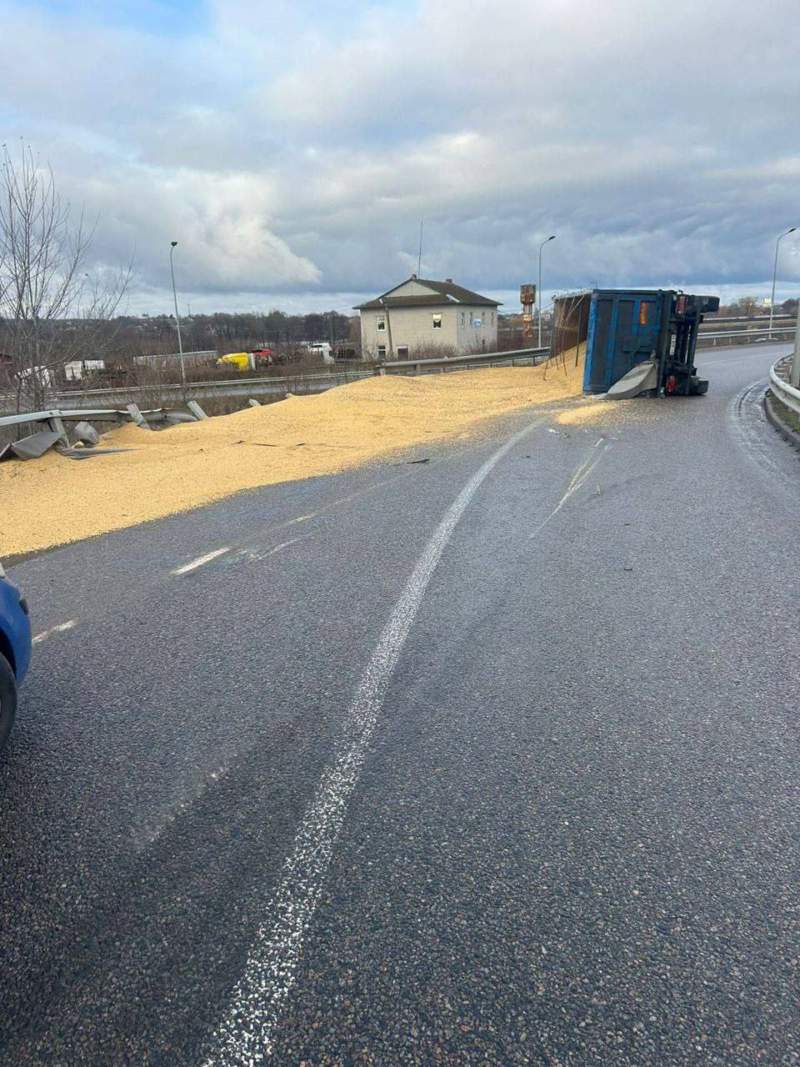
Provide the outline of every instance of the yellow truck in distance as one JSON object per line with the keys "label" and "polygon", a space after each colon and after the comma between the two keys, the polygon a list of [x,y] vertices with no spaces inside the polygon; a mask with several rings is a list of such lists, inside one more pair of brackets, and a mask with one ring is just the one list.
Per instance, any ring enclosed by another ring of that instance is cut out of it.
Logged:
{"label": "yellow truck in distance", "polygon": [[235,367],[238,371],[243,372],[250,370],[255,370],[260,367],[272,365],[275,361],[273,351],[268,348],[263,348],[248,352],[239,352],[225,354],[216,360],[216,365],[222,367]]}

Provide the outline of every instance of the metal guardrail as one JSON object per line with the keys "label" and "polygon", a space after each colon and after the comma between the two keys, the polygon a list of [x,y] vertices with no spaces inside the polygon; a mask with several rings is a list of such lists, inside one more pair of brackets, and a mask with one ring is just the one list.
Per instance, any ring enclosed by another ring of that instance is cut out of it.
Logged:
{"label": "metal guardrail", "polygon": [[502,352],[478,353],[469,355],[409,360],[391,360],[380,365],[376,373],[401,373],[412,369],[417,373],[424,373],[434,370],[465,369],[471,366],[492,366],[507,363],[535,363],[537,359],[549,356],[550,350],[548,346],[540,348],[527,348]]}
{"label": "metal guardrail", "polygon": [[794,387],[782,377],[782,371],[788,373],[793,356],[787,356],[777,361],[770,369],[769,377],[771,389],[777,398],[787,407],[800,417],[800,390]]}
{"label": "metal guardrail", "polygon": [[793,335],[795,331],[795,324],[789,326],[781,327],[749,329],[707,332],[703,331],[698,331],[698,343],[704,341],[713,341],[727,339],[746,339],[755,343],[764,340],[770,340],[775,336],[779,340],[781,335]]}
{"label": "metal guardrail", "polygon": [[[757,316],[726,316],[720,317],[712,316],[708,316],[704,319],[703,325],[711,327],[718,324],[737,323],[742,323],[743,325],[764,323],[768,325],[770,320],[768,315],[761,315]],[[773,322],[786,321],[794,321],[795,316],[788,313],[773,314]]]}
{"label": "metal guardrail", "polygon": [[[496,365],[536,363],[548,358],[550,351],[548,347],[426,359],[388,361],[376,367],[362,370],[328,371],[316,374],[290,375],[275,377],[264,375],[254,377],[188,382],[185,390],[181,383],[167,383],[142,386],[119,386],[80,390],[64,390],[51,396],[53,405],[67,409],[82,410],[97,408],[104,400],[108,404],[117,402],[121,405],[150,396],[158,396],[159,400],[182,403],[184,399],[201,399],[205,396],[233,397],[238,396],[253,397],[269,395],[282,396],[291,391],[300,394],[319,393],[338,385],[367,378],[376,374],[429,373]],[[700,342],[714,342],[732,338],[756,342],[761,339],[793,334],[795,326],[726,331],[704,332],[699,335]],[[0,395],[0,410],[13,408],[14,397]]]}
{"label": "metal guardrail", "polygon": [[2,428],[39,422],[50,422],[55,419],[80,420],[90,417],[96,418],[120,416],[121,412],[117,409],[82,409],[76,410],[49,409],[40,411],[3,416],[0,416],[0,428]]}
{"label": "metal guardrail", "polygon": [[[96,407],[104,402],[125,404],[129,401],[158,395],[159,400],[181,402],[185,399],[200,399],[211,396],[227,397],[238,396],[255,397],[269,395],[283,396],[290,391],[300,394],[319,393],[335,386],[385,373],[431,373],[437,371],[464,369],[481,366],[534,362],[549,355],[549,348],[518,350],[420,360],[389,361],[373,369],[337,371],[301,375],[242,377],[231,379],[188,382],[185,391],[181,383],[168,383],[143,386],[118,386],[79,390],[65,390],[51,395],[53,404],[74,409]],[[0,397],[0,410],[11,403],[11,397]]]}
{"label": "metal guardrail", "polygon": [[[251,397],[269,395],[284,396],[287,392],[310,393],[321,392],[336,385],[372,376],[373,370],[360,372],[356,371],[289,377],[271,377],[267,376],[194,382],[188,382],[185,390],[181,383],[165,383],[142,386],[125,385],[84,390],[65,390],[51,395],[52,402],[58,406],[63,405],[72,408],[92,408],[103,402],[125,404],[129,401],[152,397],[181,404],[184,399],[200,399],[205,396],[218,396],[222,397],[239,396]],[[0,410],[14,402],[13,398],[0,396]]]}

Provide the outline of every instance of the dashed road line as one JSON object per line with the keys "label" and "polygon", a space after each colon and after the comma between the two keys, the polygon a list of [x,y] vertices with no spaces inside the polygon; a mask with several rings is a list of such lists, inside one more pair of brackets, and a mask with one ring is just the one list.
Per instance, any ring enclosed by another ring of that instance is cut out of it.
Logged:
{"label": "dashed road line", "polygon": [[230,551],[230,546],[225,546],[205,554],[186,564],[171,571],[171,575],[176,576],[182,575],[193,571],[201,567],[222,555]]}
{"label": "dashed road line", "polygon": [[39,644],[56,634],[66,632],[74,628],[77,624],[77,619],[72,619],[54,626],[36,635],[32,639],[32,644]]}
{"label": "dashed road line", "polygon": [[253,562],[262,561],[274,555],[299,542],[305,541],[314,536],[313,532],[295,537],[263,550],[256,547],[244,548],[227,558],[224,562],[229,565],[235,565],[242,562]]}
{"label": "dashed road line", "polygon": [[302,819],[293,847],[284,864],[278,885],[266,908],[267,919],[257,931],[242,977],[234,989],[229,1009],[213,1035],[214,1053],[205,1061],[205,1067],[259,1067],[272,1053],[276,1029],[295,978],[307,926],[313,917],[341,828],[382,708],[388,685],[429,583],[456,526],[480,486],[499,461],[542,421],[538,420],[506,441],[472,476],[443,517],[423,551],[378,640],[347,713],[333,763],[325,770],[314,798]]}

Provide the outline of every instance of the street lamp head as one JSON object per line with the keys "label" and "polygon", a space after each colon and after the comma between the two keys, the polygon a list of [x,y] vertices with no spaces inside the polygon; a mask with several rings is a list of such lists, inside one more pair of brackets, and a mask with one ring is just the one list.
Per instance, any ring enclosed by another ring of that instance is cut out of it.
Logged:
{"label": "street lamp head", "polygon": [[547,238],[547,240],[548,242],[553,240],[556,239],[556,235],[554,234]]}
{"label": "street lamp head", "polygon": [[170,242],[172,248],[176,247],[178,244],[178,242],[174,240]]}

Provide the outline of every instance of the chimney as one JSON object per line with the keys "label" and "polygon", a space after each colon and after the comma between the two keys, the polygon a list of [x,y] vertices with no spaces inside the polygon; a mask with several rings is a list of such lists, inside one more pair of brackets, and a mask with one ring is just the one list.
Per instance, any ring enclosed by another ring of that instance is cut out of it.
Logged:
{"label": "chimney", "polygon": [[445,281],[446,283],[453,284],[453,279],[451,278],[446,278]]}
{"label": "chimney", "polygon": [[412,279],[416,279],[417,278],[417,274],[416,273],[412,273],[411,277]]}

